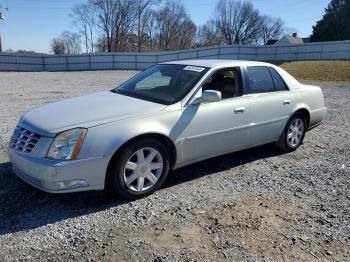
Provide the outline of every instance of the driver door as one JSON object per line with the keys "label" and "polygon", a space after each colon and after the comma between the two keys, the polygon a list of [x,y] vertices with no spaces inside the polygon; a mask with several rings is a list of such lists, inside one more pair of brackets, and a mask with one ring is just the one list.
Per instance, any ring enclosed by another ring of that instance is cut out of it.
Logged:
{"label": "driver door", "polygon": [[[201,89],[216,90],[222,92],[223,99],[217,102],[190,104],[184,108],[180,121],[183,130],[177,141],[182,151],[182,163],[194,162],[199,160],[239,150],[245,148],[248,143],[248,130],[250,122],[250,103],[248,97],[242,97],[242,80],[240,68],[226,68],[218,70],[212,75],[212,79],[217,79],[217,74],[221,74],[221,78],[214,83],[204,84]],[[199,96],[203,90],[199,90],[199,95]]]}

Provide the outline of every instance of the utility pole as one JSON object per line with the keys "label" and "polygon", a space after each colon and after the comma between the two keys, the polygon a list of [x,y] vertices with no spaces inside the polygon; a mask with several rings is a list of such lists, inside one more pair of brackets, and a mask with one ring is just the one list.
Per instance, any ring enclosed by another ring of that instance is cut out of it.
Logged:
{"label": "utility pole", "polygon": [[[4,20],[5,18],[5,11],[9,10],[6,8],[2,8],[1,4],[0,6],[0,20]],[[0,52],[2,52],[2,45],[1,36],[1,32],[0,34]]]}

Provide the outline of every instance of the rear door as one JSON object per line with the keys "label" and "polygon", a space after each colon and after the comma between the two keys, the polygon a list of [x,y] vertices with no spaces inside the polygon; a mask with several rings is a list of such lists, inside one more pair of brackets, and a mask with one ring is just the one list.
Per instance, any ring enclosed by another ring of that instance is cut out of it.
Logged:
{"label": "rear door", "polygon": [[295,102],[294,95],[288,88],[283,80],[276,70],[271,67],[263,66],[250,66],[246,68],[247,87],[247,96],[250,97],[251,105],[251,125],[249,137],[250,146],[254,146],[276,141],[277,141],[283,131],[285,125],[291,115],[293,106]]}

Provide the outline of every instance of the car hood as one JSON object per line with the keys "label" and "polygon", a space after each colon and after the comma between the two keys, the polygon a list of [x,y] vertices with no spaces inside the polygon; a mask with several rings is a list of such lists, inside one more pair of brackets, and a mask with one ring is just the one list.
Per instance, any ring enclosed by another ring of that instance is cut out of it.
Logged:
{"label": "car hood", "polygon": [[142,115],[151,114],[162,110],[166,107],[163,105],[111,92],[101,92],[69,99],[43,106],[25,114],[20,121],[20,125],[26,128],[44,136],[54,136],[58,133],[72,128],[81,127],[87,128],[105,123]]}

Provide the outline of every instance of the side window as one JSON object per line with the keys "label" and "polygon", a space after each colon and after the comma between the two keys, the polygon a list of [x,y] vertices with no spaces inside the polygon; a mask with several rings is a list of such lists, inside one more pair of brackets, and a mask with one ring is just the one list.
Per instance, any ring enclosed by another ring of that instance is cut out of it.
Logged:
{"label": "side window", "polygon": [[288,88],[285,83],[281,76],[280,76],[276,70],[270,67],[269,69],[271,73],[274,83],[276,91],[283,91],[288,90]]}
{"label": "side window", "polygon": [[253,66],[251,67],[247,67],[247,74],[249,82],[249,88],[248,93],[254,93],[273,92],[275,89],[273,80],[272,80],[270,72],[268,68],[264,66]]}
{"label": "side window", "polygon": [[209,90],[213,90],[220,91],[222,95],[222,98],[225,99],[240,96],[242,95],[242,89],[240,69],[238,68],[226,68],[224,69],[220,69],[214,73],[211,77],[209,77],[203,85],[202,87],[202,91]]}

